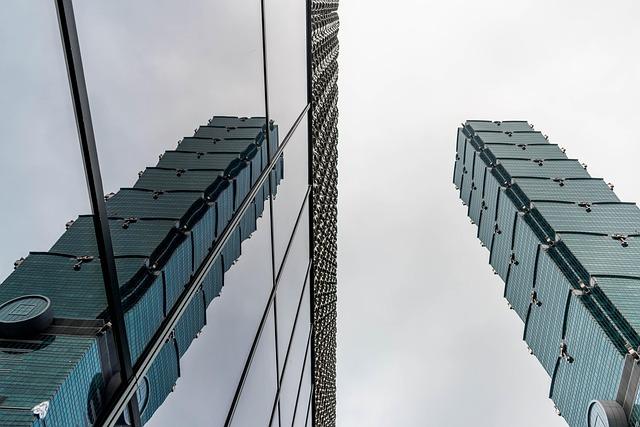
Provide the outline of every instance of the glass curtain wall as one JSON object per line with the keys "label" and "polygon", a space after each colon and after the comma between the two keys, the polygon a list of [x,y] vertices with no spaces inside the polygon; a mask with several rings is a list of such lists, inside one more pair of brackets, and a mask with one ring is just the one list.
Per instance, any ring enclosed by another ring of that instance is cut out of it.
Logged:
{"label": "glass curtain wall", "polygon": [[[231,216],[245,203],[246,209],[208,275],[214,291],[200,284],[180,321],[139,382],[136,397],[143,424],[154,426],[196,425],[269,426],[302,426],[311,424],[311,313],[309,222],[309,162],[306,29],[306,1],[294,0],[136,1],[119,0],[101,4],[74,2],[75,16],[112,238],[120,282],[131,363],[136,370],[152,346],[154,332],[167,322],[180,296],[191,286],[201,264],[229,224],[219,219],[223,203],[208,199],[207,213],[215,207],[215,237],[198,252],[199,223],[188,222],[178,208],[186,209],[208,193],[208,184],[184,186],[174,176],[225,177],[233,188]],[[4,81],[11,82],[0,105],[3,119],[0,164],[6,178],[0,181],[0,204],[16,207],[0,211],[4,243],[0,249],[0,281],[13,274],[15,259],[46,257],[28,251],[59,252],[96,276],[96,292],[104,292],[99,263],[77,259],[96,249],[91,215],[54,2],[8,0],[0,17],[2,40],[11,40],[0,47]],[[91,337],[79,347],[78,360],[95,345],[96,375],[78,386],[79,404],[63,408],[77,413],[74,424],[95,424],[103,415],[117,386],[99,365],[117,353],[113,339],[94,344]],[[186,258],[153,271],[155,241],[141,248],[121,244],[121,232],[144,226],[162,233],[179,225],[187,228],[170,248]],[[253,198],[241,191],[240,176],[228,177],[228,169],[210,164],[181,166],[170,159],[191,155],[205,159],[211,152],[232,162],[235,154],[249,169],[248,188],[258,188],[257,177],[268,168],[268,177]],[[260,130],[265,138],[257,162],[229,148],[249,141]],[[109,320],[105,295],[97,296],[96,313],[60,313],[69,318]],[[143,195],[168,200],[163,214],[139,209]],[[149,276],[129,303],[128,285],[142,273]],[[69,346],[67,335],[53,335],[51,348]],[[128,409],[120,416],[118,424],[134,424]],[[72,239],[59,240],[61,234],[83,236],[84,247]],[[63,409],[57,420],[64,426]],[[58,425],[55,417],[46,425]],[[78,289],[78,297],[89,298]]]}

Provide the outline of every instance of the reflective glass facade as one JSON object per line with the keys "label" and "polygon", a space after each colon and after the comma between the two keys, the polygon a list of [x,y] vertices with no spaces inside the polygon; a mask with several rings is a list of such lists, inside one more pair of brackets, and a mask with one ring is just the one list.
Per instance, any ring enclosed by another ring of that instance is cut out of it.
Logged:
{"label": "reflective glass facade", "polygon": [[[39,90],[30,90],[49,112],[59,110],[61,129],[48,143],[73,138],[73,123],[77,121],[82,148],[93,144],[83,131],[91,129],[103,171],[98,188],[104,187],[104,217],[95,211],[95,199],[87,206],[85,189],[81,185],[83,163],[89,184],[96,184],[86,170],[91,158],[72,155],[55,160],[73,170],[63,177],[72,183],[71,209],[55,210],[49,219],[94,207],[94,216],[84,214],[65,224],[61,238],[25,239],[50,248],[21,258],[0,286],[0,425],[9,425],[262,425],[285,426],[332,425],[335,421],[335,292],[326,293],[326,286],[335,286],[336,66],[329,74],[317,67],[336,63],[337,48],[335,14],[337,3],[282,0],[271,3],[225,1],[129,5],[123,1],[93,6],[77,3],[72,20],[78,28],[65,29],[61,12],[72,3],[13,5],[13,14],[33,14],[41,20],[38,35],[46,51],[58,53],[42,59],[55,76],[30,75],[32,81],[66,87],[50,99],[42,99]],[[74,89],[73,55],[81,51],[92,116],[78,112],[84,88]],[[74,103],[69,103],[60,33],[73,36],[76,29],[80,47],[66,56]],[[31,213],[25,219],[6,211],[4,223],[39,219]],[[37,179],[44,180],[57,169],[33,168]],[[113,260],[114,283],[104,274],[109,260]],[[119,294],[120,307],[110,304],[110,291]],[[108,243],[97,229],[107,230]],[[192,133],[183,130],[200,122]],[[325,49],[331,38],[334,50]],[[320,247],[324,255],[314,261]]]}

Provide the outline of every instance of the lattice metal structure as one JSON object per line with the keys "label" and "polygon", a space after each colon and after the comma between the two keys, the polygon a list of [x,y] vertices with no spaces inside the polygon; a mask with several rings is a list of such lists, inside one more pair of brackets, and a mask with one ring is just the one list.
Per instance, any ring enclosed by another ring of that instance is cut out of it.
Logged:
{"label": "lattice metal structure", "polygon": [[478,225],[478,238],[490,251],[489,262],[505,283],[504,294],[510,306],[524,322],[523,339],[551,378],[550,396],[559,412],[572,427],[640,425],[640,397],[638,390],[640,375],[640,357],[637,350],[640,345],[640,269],[637,261],[640,254],[640,209],[633,203],[619,201],[612,186],[599,178],[591,177],[583,163],[567,157],[564,150],[525,122],[467,121],[458,131],[454,181],[472,222]]}
{"label": "lattice metal structure", "polygon": [[336,313],[337,223],[337,147],[338,137],[337,122],[338,118],[337,101],[338,56],[339,48],[337,36],[339,28],[338,0],[312,0],[310,9],[311,75],[311,96],[312,112],[311,123],[312,175],[312,213],[313,288],[314,296],[313,304],[314,396],[314,422],[316,426],[335,426],[336,404]]}

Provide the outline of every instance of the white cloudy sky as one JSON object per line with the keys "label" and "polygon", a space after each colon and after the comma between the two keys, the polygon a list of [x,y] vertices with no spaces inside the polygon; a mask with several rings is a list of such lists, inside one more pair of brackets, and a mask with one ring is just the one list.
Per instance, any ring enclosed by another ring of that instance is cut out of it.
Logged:
{"label": "white cloudy sky", "polygon": [[[521,340],[522,324],[502,297],[502,284],[488,267],[488,253],[480,244],[451,183],[457,125],[466,119],[529,120],[573,156],[587,163],[592,174],[613,182],[623,201],[640,200],[637,178],[640,66],[637,54],[639,4],[632,1],[603,2],[567,0],[409,1],[371,1],[341,3],[340,124],[338,426],[563,426],[547,396],[549,379]],[[86,69],[107,192],[131,184],[137,171],[214,112],[243,110],[260,115],[260,70],[250,72],[261,47],[253,39],[259,20],[247,1],[241,17],[227,0],[189,7],[168,0],[126,9],[77,2]],[[0,197],[1,213],[0,277],[8,275],[14,260],[32,250],[46,250],[63,229],[64,222],[87,210],[86,195],[53,10],[50,4],[12,0],[0,18],[0,114]],[[183,382],[174,394],[189,400],[189,386]],[[226,48],[231,41],[242,48],[241,54]],[[283,18],[276,31],[290,31]],[[245,69],[242,80],[232,70]]]}
{"label": "white cloudy sky", "polygon": [[486,249],[482,248],[451,183],[456,126],[465,119],[528,120],[567,150],[568,155],[587,163],[591,174],[613,182],[622,200],[639,200],[637,158],[640,153],[636,125],[639,121],[640,65],[637,54],[639,4],[632,1],[412,1],[393,2],[345,2],[341,3],[340,145],[340,184],[338,405],[339,425],[466,426],[564,426],[547,397],[549,379],[523,343],[521,322],[502,297],[502,281],[491,273]]}

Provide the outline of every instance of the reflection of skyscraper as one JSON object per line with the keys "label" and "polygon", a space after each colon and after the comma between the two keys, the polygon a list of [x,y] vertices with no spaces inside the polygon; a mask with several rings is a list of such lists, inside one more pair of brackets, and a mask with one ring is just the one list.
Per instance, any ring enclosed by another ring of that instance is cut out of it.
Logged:
{"label": "reflection of skyscraper", "polygon": [[[231,25],[215,25],[213,60],[207,63],[207,87],[214,82],[213,100],[202,96],[201,103],[263,117],[246,118],[218,116],[162,155],[157,165],[141,171],[136,183],[104,198],[71,0],[56,0],[60,28],[93,216],[83,215],[67,224],[67,230],[48,252],[30,253],[0,287],[0,425],[19,425],[152,424],[175,425],[175,403],[187,396],[191,402],[189,425],[332,425],[335,421],[335,402],[337,79],[337,2],[293,2],[279,6],[248,0],[242,5],[201,2],[202,12],[234,9]],[[143,123],[154,123],[177,112],[161,101]],[[181,45],[210,58],[210,41]],[[127,137],[128,144],[164,140],[168,126],[163,135]],[[129,31],[125,39],[154,35],[147,30]],[[207,378],[204,389],[193,382],[194,373]],[[204,333],[188,354],[184,354],[201,328]],[[116,157],[130,160],[129,144]],[[194,363],[194,356],[205,351],[207,357]],[[290,22],[286,34],[277,24]],[[138,120],[139,110],[125,114]],[[218,14],[215,23],[229,23]],[[231,38],[238,43],[218,43]],[[99,53],[95,64],[105,60]]]}
{"label": "reflection of skyscraper", "polygon": [[[133,363],[137,362],[165,318],[197,274],[216,240],[221,238],[233,215],[241,208],[246,197],[251,200],[243,215],[179,320],[172,337],[160,350],[146,375],[139,381],[138,398],[143,423],[149,419],[171,391],[180,373],[179,360],[206,322],[206,308],[223,290],[224,274],[241,254],[241,243],[256,230],[256,219],[262,215],[271,185],[273,193],[283,177],[283,157],[279,157],[267,180],[260,183],[261,173],[270,169],[269,152],[275,153],[278,148],[277,125],[263,125],[264,118],[213,117],[208,126],[200,127],[192,137],[182,139],[175,150],[164,152],[156,166],[145,169],[134,186],[107,197],[107,209],[125,315],[128,339]],[[83,425],[95,422],[111,390],[117,368],[113,361],[112,340],[92,217],[82,216],[67,225],[67,230],[48,253],[32,253],[17,264],[16,269],[0,287],[1,377],[0,425],[38,425],[38,419],[46,420],[46,426]],[[267,128],[271,147],[267,148]],[[130,418],[125,412],[123,422]]]}
{"label": "reflection of skyscraper", "polygon": [[640,254],[640,211],[634,203],[621,202],[604,180],[590,177],[585,165],[567,157],[563,150],[524,122],[469,121],[458,130],[454,182],[473,222],[478,225],[478,238],[490,251],[490,264],[505,283],[504,295],[510,306],[524,322],[524,339],[551,378],[550,396],[561,414],[571,426],[626,426],[640,423],[639,366],[640,324],[640,272],[638,261]]}

